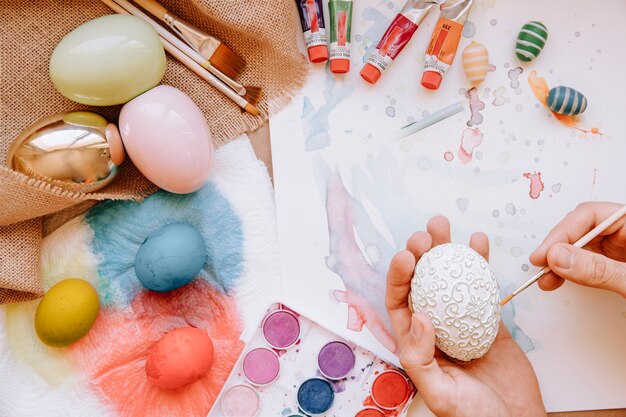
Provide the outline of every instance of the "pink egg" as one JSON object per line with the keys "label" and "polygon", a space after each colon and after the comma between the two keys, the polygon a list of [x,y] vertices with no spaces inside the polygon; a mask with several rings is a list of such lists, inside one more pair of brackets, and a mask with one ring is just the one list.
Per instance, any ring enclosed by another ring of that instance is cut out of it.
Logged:
{"label": "pink egg", "polygon": [[171,86],[160,85],[146,92],[127,103],[122,109],[119,120],[119,128],[127,153],[137,167],[148,179],[161,188],[173,193],[184,194],[193,192],[202,187],[209,177],[214,149],[211,134],[203,114],[194,102],[185,93]]}
{"label": "pink egg", "polygon": [[167,389],[174,389],[182,387],[196,381],[206,375],[212,365],[214,356],[214,349],[212,341],[204,330],[190,327],[174,329],[164,335],[149,351],[145,367],[148,380],[154,386]]}

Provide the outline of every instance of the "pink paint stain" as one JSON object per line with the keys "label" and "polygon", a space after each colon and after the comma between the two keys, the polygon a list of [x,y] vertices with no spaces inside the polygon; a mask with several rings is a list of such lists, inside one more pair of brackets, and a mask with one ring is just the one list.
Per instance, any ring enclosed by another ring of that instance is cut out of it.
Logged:
{"label": "pink paint stain", "polygon": [[483,115],[479,112],[485,109],[485,103],[480,100],[476,87],[474,87],[466,92],[466,96],[469,100],[469,105],[471,113],[471,118],[466,122],[468,127],[481,124],[483,121]]}
{"label": "pink paint stain", "polygon": [[523,176],[530,180],[530,189],[529,194],[532,199],[538,199],[541,193],[544,189],[544,184],[541,178],[541,172],[535,172],[533,173],[524,173]]}
{"label": "pink paint stain", "polygon": [[[183,287],[167,293],[142,291],[129,307],[124,309],[109,307],[102,309],[94,326],[84,338],[69,348],[71,360],[75,367],[88,375],[89,387],[102,401],[115,409],[118,416],[135,417],[154,415],[181,416],[206,416],[245,346],[239,339],[243,328],[235,302],[200,278]],[[145,363],[149,350],[164,334],[173,329],[191,326],[206,330],[214,343],[215,353],[213,365],[205,377],[182,388],[171,390],[157,388],[148,383],[145,370]]]}
{"label": "pink paint stain", "polygon": [[372,268],[361,251],[357,243],[355,233],[355,221],[352,209],[352,200],[338,174],[333,174],[328,181],[326,204],[328,216],[329,242],[329,255],[326,259],[327,267],[340,276],[347,290],[334,290],[333,295],[337,301],[348,304],[348,317],[347,328],[354,331],[361,331],[364,324],[376,338],[388,349],[392,352],[396,352],[396,344],[391,334],[384,302],[385,284],[385,274]]}
{"label": "pink paint stain", "polygon": [[452,161],[454,158],[454,154],[452,152],[448,151],[447,150],[444,154],[444,160],[446,160],[448,162]]}
{"label": "pink paint stain", "polygon": [[458,151],[459,160],[464,164],[468,163],[472,160],[473,156],[473,152],[475,148],[482,144],[483,139],[483,135],[481,131],[477,128],[468,128],[463,131],[460,145]]}

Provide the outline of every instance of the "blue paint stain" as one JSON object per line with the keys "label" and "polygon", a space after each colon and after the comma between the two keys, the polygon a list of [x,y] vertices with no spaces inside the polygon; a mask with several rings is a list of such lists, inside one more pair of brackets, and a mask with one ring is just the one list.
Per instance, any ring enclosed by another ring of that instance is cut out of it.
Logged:
{"label": "blue paint stain", "polygon": [[[534,341],[528,336],[527,336],[514,320],[515,316],[515,305],[513,301],[511,301],[501,311],[501,317],[502,321],[508,329],[512,337],[524,352],[527,353],[536,350],[537,347]],[[508,295],[511,292],[502,291]]]}
{"label": "blue paint stain", "polygon": [[391,21],[391,19],[383,14],[377,8],[367,7],[362,11],[362,19],[366,22],[371,22],[371,25],[367,31],[362,35],[362,44],[366,52],[363,57],[363,62],[365,63],[370,54],[376,47],[376,46],[385,32]]}
{"label": "blue paint stain", "polygon": [[325,99],[323,104],[316,112],[309,97],[304,97],[302,116],[303,123],[302,123],[305,135],[305,150],[308,152],[322,149],[330,145],[331,141],[330,137],[328,133],[329,127],[329,118],[331,113],[339,103],[346,99],[354,90],[355,87],[343,82],[338,82],[327,67],[324,92]]}
{"label": "blue paint stain", "polygon": [[207,281],[223,292],[227,292],[233,288],[241,275],[243,264],[243,236],[241,222],[228,201],[211,182],[193,194],[181,195],[160,191],[140,202],[116,201],[99,204],[86,215],[86,220],[95,233],[92,245],[94,252],[100,259],[98,271],[100,277],[98,288],[101,304],[108,305],[122,303],[129,304],[142,289],[133,268],[136,253],[140,246],[151,233],[165,225],[180,222],[194,226],[204,238],[206,246],[206,262],[198,277]]}

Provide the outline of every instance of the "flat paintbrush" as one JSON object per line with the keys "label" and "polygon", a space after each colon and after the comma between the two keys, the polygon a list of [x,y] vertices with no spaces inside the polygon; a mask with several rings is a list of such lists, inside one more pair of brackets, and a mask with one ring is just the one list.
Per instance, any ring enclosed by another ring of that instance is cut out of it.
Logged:
{"label": "flat paintbrush", "polygon": [[261,87],[251,86],[244,86],[229,77],[211,64],[211,62],[156,22],[136,7],[126,0],[113,0],[120,6],[133,15],[142,19],[151,24],[160,36],[168,41],[223,82],[239,95],[243,97],[254,106],[259,100],[261,92]]}
{"label": "flat paintbrush", "polygon": [[[603,232],[626,214],[626,204],[618,210],[573,244],[574,247],[582,248]],[[516,290],[500,302],[500,306],[503,306],[511,300],[515,296],[527,288],[542,277],[542,276],[551,271],[550,267],[545,267]]]}
{"label": "flat paintbrush", "polygon": [[187,43],[195,50],[211,62],[213,66],[231,78],[236,78],[243,70],[245,66],[245,60],[238,55],[229,48],[224,43],[176,16],[155,0],[134,0],[141,6],[165,23]]}
{"label": "flat paintbrush", "polygon": [[[235,92],[225,84],[210,73],[206,71],[203,67],[177,48],[171,43],[163,37],[159,36],[165,50],[181,62],[195,73],[213,86],[237,104],[244,110],[253,115],[258,115],[259,111],[253,104],[249,103],[246,99]],[[100,0],[117,13],[122,14],[132,14],[113,0]]]}

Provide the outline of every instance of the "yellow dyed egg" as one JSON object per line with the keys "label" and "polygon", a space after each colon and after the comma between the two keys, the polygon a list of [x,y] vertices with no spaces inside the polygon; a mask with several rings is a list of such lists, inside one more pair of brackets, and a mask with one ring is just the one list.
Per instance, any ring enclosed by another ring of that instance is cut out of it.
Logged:
{"label": "yellow dyed egg", "polygon": [[486,77],[490,69],[488,51],[482,44],[472,41],[472,43],[463,50],[462,59],[464,70],[467,77],[472,84],[477,85],[481,83]]}
{"label": "yellow dyed egg", "polygon": [[49,289],[39,303],[35,316],[35,330],[42,342],[53,347],[64,347],[76,342],[88,332],[96,320],[99,310],[99,303],[97,291],[86,281],[76,278],[70,278],[59,282]]}

